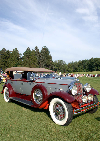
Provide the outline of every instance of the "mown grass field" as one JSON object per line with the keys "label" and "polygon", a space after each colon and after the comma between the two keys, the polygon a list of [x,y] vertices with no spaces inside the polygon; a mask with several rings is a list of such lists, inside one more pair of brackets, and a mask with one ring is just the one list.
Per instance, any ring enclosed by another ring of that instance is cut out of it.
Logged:
{"label": "mown grass field", "polygon": [[[79,116],[75,116],[69,126],[62,126],[56,125],[51,119],[48,110],[38,109],[32,108],[23,104],[16,102],[6,103],[3,98],[3,96],[4,95],[0,94],[0,141],[47,141],[100,141],[100,106],[97,112],[93,114],[86,113]],[[100,78],[90,78],[82,77],[84,78],[79,78],[82,83],[84,84],[88,82],[96,89],[100,92]],[[2,86],[3,84],[4,83],[0,84],[0,91],[2,90]],[[100,102],[100,94],[98,97],[98,98]]]}
{"label": "mown grass field", "polygon": [[100,74],[100,71],[93,71],[91,72],[73,72],[73,74],[79,74],[77,73],[82,74],[91,74],[95,75],[96,74]]}

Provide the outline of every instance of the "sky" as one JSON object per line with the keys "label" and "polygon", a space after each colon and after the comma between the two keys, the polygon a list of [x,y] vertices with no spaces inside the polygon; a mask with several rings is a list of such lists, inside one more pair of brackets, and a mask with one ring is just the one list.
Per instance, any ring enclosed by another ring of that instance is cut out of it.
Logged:
{"label": "sky", "polygon": [[58,60],[62,60],[66,62],[67,63],[82,60],[94,58],[100,58],[100,0],[0,0],[0,51],[3,47],[4,48],[11,51],[15,48],[17,48],[19,52],[19,53],[23,54],[27,48],[28,46],[32,50],[36,46],[41,50],[43,46],[46,46],[49,50],[53,61]]}

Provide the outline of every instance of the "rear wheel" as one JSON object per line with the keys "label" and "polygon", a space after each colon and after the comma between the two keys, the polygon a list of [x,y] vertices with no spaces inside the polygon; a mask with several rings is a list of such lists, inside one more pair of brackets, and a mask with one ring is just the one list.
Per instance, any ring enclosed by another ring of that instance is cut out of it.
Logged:
{"label": "rear wheel", "polygon": [[35,85],[32,89],[31,93],[32,97],[32,102],[33,102],[35,106],[39,106],[47,96],[48,92],[47,94],[47,89],[42,85]]}
{"label": "rear wheel", "polygon": [[36,103],[37,104],[41,104],[43,100],[43,95],[41,90],[39,89],[35,89],[34,93],[33,94],[33,98]]}
{"label": "rear wheel", "polygon": [[9,97],[9,92],[8,87],[5,87],[4,90],[4,99],[6,102],[10,102],[11,101]]}
{"label": "rear wheel", "polygon": [[50,114],[52,119],[56,124],[61,125],[67,125],[72,121],[73,117],[73,109],[71,105],[72,104],[67,103],[62,100],[58,98],[55,98],[51,100],[49,107]]}
{"label": "rear wheel", "polygon": [[[95,108],[89,111],[90,114],[92,114],[96,112],[98,108],[98,107]],[[96,103],[98,102],[98,99],[96,95],[93,97],[93,102]]]}

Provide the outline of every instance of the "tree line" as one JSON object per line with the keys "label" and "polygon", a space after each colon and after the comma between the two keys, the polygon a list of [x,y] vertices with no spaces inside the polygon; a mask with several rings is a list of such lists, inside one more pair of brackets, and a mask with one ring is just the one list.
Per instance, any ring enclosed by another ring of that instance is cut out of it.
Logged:
{"label": "tree line", "polygon": [[28,47],[26,50],[23,54],[23,55],[16,49],[18,48],[13,49],[13,51],[6,50],[4,47],[1,51],[0,49],[0,70],[1,68],[4,72],[6,68],[13,67],[30,67],[37,68],[35,67],[43,68],[47,68],[55,71],[64,73],[79,72],[97,71],[100,71],[100,58],[92,58],[88,60],[81,60],[74,62],[73,61],[67,64],[66,63],[66,62],[62,60],[58,60],[54,61],[53,62],[52,57],[49,50],[46,46],[42,47],[41,51],[37,46],[32,50]]}

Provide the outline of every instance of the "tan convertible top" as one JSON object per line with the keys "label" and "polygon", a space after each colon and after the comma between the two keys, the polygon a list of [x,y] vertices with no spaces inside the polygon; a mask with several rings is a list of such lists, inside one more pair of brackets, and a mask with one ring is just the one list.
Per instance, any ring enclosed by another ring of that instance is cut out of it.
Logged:
{"label": "tan convertible top", "polygon": [[45,72],[49,72],[47,73],[51,72],[55,72],[54,71],[43,68],[36,68],[22,67],[10,67],[12,68],[8,68],[4,71],[6,72],[9,71],[25,71],[38,72],[42,72],[40,73]]}

